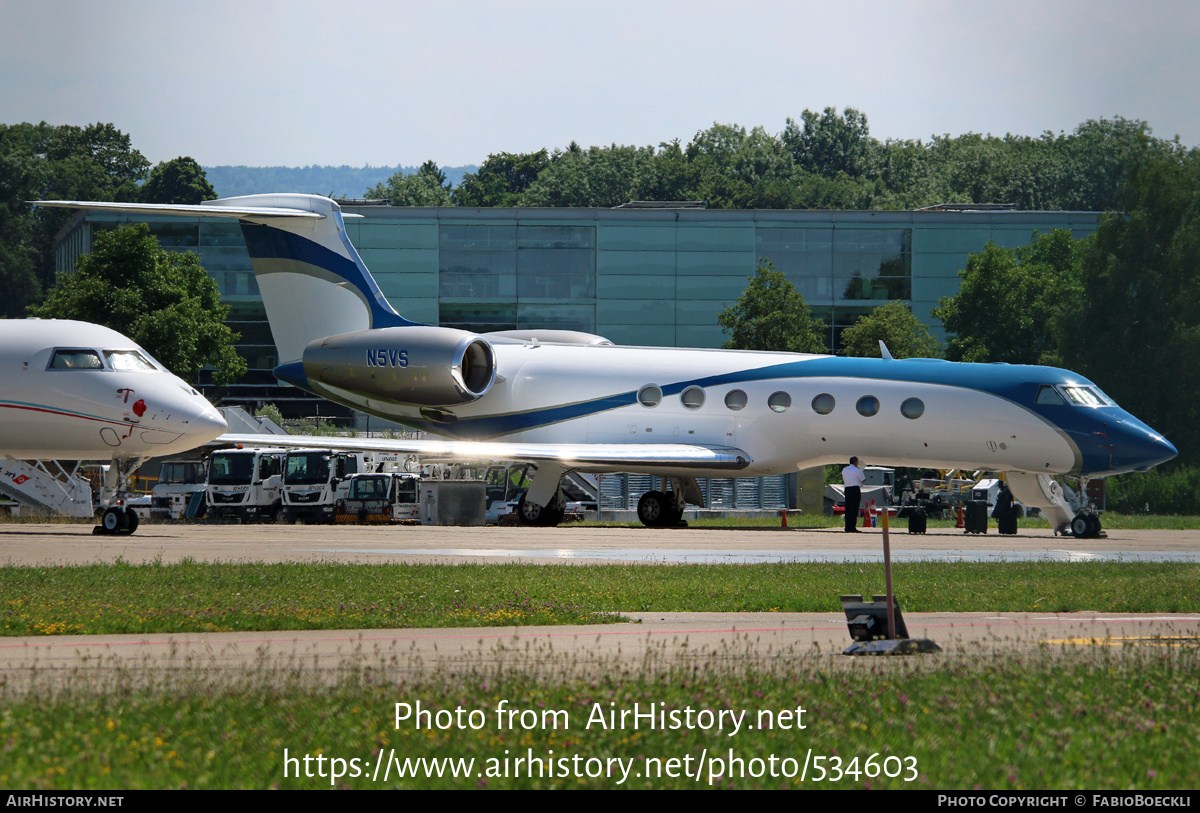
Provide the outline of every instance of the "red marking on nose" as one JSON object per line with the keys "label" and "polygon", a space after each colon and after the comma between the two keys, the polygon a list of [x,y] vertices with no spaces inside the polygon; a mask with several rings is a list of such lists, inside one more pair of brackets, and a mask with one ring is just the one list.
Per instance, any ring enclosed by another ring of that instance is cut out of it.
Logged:
{"label": "red marking on nose", "polygon": [[138,418],[142,417],[147,408],[144,400],[140,399],[133,404],[132,409]]}

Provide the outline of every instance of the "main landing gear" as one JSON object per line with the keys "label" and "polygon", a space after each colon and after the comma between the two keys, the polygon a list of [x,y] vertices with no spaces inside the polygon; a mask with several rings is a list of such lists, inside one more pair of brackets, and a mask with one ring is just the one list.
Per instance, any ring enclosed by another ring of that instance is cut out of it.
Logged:
{"label": "main landing gear", "polygon": [[561,464],[553,461],[542,461],[537,464],[537,469],[532,483],[520,500],[516,512],[520,522],[525,525],[545,527],[556,526],[563,520],[565,513],[565,499],[560,484],[565,469]]}
{"label": "main landing gear", "polygon": [[565,502],[561,488],[547,506],[540,506],[526,499],[528,495],[521,496],[517,509],[517,514],[521,523],[526,525],[543,527],[556,526],[561,523],[565,515]]}
{"label": "main landing gear", "polygon": [[639,520],[648,527],[660,527],[678,525],[682,519],[684,508],[683,500],[677,496],[677,492],[673,491],[664,492],[655,490],[644,493],[638,503],[637,511]]}
{"label": "main landing gear", "polygon": [[695,478],[660,478],[660,489],[645,492],[639,500],[637,510],[639,520],[648,527],[668,527],[680,525],[687,503],[704,506],[704,499],[698,483]]}

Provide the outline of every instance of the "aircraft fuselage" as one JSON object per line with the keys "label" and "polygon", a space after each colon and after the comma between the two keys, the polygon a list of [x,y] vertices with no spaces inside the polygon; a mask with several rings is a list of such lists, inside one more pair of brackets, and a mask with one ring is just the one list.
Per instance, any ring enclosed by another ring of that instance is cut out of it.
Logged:
{"label": "aircraft fuselage", "polygon": [[[739,476],[779,474],[814,465],[841,463],[854,453],[875,464],[934,468],[959,467],[1034,473],[1104,475],[1145,468],[1172,457],[1176,451],[1166,440],[1109,400],[1089,380],[1065,370],[1037,366],[961,364],[935,360],[885,360],[718,350],[495,342],[496,381],[484,395],[468,403],[431,410],[358,393],[317,380],[292,381],[330,399],[437,434],[461,440],[601,444],[680,443],[739,448],[749,453],[750,463]],[[372,373],[364,360],[361,369],[336,377],[341,384]],[[678,476],[705,476],[706,472],[680,469]],[[1082,392],[1085,404],[1071,400]]]}

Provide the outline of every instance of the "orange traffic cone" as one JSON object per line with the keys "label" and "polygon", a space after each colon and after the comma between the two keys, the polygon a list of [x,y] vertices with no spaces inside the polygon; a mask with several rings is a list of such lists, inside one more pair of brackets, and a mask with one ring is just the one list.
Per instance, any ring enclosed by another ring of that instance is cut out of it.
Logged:
{"label": "orange traffic cone", "polygon": [[783,509],[780,513],[781,517],[781,528],[788,528],[787,513],[787,509]]}
{"label": "orange traffic cone", "polygon": [[965,524],[963,512],[961,504],[956,507],[956,529],[965,529]]}

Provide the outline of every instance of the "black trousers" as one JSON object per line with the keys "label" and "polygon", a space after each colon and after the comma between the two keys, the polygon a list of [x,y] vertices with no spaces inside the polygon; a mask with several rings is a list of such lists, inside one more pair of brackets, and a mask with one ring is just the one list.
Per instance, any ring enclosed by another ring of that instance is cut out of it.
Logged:
{"label": "black trousers", "polygon": [[861,501],[861,488],[857,486],[848,486],[844,488],[845,502],[845,529],[849,531],[856,528]]}

